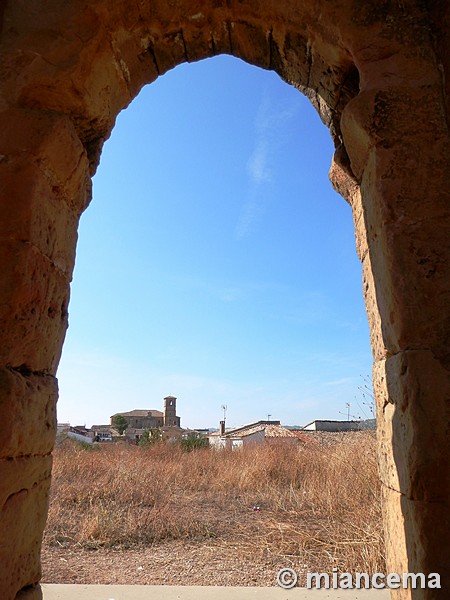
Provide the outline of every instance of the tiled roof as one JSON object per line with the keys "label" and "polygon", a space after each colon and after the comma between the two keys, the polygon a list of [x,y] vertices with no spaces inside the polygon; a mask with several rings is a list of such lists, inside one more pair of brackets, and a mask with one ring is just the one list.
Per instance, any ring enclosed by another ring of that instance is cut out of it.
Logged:
{"label": "tiled roof", "polygon": [[231,439],[237,439],[251,435],[264,430],[264,436],[267,438],[298,438],[296,434],[279,424],[279,422],[268,422],[261,421],[227,431],[221,436],[219,430],[208,434],[208,437],[223,437]]}
{"label": "tiled roof", "polygon": [[295,438],[296,436],[290,431],[284,427],[278,424],[270,424],[258,422],[259,423],[252,424],[234,431],[226,432],[224,436],[234,439],[251,435],[260,431],[264,431],[265,438]]}
{"label": "tiled roof", "polygon": [[288,438],[297,438],[294,434],[286,428],[280,425],[266,425],[265,428],[265,437]]}
{"label": "tiled roof", "polygon": [[121,415],[125,417],[163,417],[163,413],[161,411],[153,409],[136,409],[131,411],[117,413],[110,418],[112,418],[118,415]]}
{"label": "tiled roof", "polygon": [[234,432],[225,433],[226,438],[227,437],[234,438],[244,437],[258,432],[264,430],[264,425],[260,424],[257,424],[253,425],[249,425],[248,427],[240,428],[238,431]]}

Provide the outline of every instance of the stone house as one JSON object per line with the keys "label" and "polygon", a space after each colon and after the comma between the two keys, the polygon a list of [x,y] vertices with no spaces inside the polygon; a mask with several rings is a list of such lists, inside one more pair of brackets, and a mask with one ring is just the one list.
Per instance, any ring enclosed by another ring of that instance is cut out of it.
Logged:
{"label": "stone house", "polygon": [[180,427],[180,418],[176,414],[176,402],[177,398],[173,396],[168,396],[164,398],[164,412],[154,409],[136,409],[131,411],[116,413],[109,418],[112,427],[114,418],[120,415],[125,418],[128,424],[128,429],[145,430],[167,427]]}
{"label": "stone house", "polygon": [[164,423],[164,417],[162,411],[151,409],[152,410],[144,409],[145,410],[137,409],[131,411],[116,413],[110,417],[112,427],[114,418],[120,415],[125,418],[128,424],[128,428],[141,429],[150,429],[163,427]]}

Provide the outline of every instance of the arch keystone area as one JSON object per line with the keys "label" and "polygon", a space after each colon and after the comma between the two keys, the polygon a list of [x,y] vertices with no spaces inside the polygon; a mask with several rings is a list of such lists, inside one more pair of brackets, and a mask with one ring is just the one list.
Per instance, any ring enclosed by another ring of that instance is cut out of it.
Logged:
{"label": "arch keystone area", "polygon": [[118,112],[127,106],[143,86],[177,65],[227,52],[265,70],[270,68],[309,97],[334,139],[336,150],[329,173],[333,184],[352,206],[358,254],[363,265],[363,284],[374,359],[373,377],[377,401],[379,461],[383,486],[388,572],[439,572],[442,590],[391,591],[395,600],[428,600],[448,597],[450,542],[449,512],[450,296],[450,135],[450,4],[442,0],[426,3],[416,0],[305,0],[301,2],[250,0],[155,0],[151,2],[107,0],[5,0],[0,6],[0,329],[0,402],[2,421],[0,444],[0,575],[3,600],[40,598],[40,544],[46,516],[55,428],[56,372],[67,325],[69,289],[74,263],[78,219],[91,200],[91,179]]}

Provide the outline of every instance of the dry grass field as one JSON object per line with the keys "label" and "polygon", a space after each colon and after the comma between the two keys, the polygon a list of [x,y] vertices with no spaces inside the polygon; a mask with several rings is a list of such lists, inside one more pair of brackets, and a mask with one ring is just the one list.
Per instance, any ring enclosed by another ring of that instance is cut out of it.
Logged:
{"label": "dry grass field", "polygon": [[196,450],[188,453],[173,445],[156,444],[146,449],[117,443],[86,449],[68,440],[55,449],[51,501],[43,551],[44,581],[72,583],[144,583],[182,585],[274,585],[277,570],[290,565],[300,573],[300,584],[306,571],[330,571],[335,566],[343,572],[384,572],[384,557],[379,488],[373,434],[359,432],[331,437],[326,445],[316,440],[290,448],[266,445],[235,451]]}

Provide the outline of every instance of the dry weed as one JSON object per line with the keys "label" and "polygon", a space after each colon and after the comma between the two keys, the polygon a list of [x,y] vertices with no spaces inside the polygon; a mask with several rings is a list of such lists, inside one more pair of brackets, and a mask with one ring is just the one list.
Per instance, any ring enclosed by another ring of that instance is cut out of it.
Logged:
{"label": "dry weed", "polygon": [[206,449],[185,453],[175,446],[159,444],[146,448],[115,444],[101,446],[98,451],[88,450],[69,441],[55,449],[52,490],[45,544],[67,546],[77,545],[85,548],[114,547],[128,548],[144,544],[154,544],[169,540],[192,540],[235,545],[238,550],[248,554],[302,559],[313,570],[330,570],[330,564],[346,572],[383,572],[384,564],[379,483],[375,455],[375,442],[372,434],[360,432],[337,437],[332,445],[322,446],[317,442],[291,447],[260,445],[238,451],[217,451]]}

